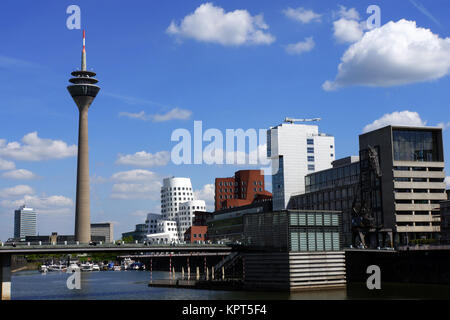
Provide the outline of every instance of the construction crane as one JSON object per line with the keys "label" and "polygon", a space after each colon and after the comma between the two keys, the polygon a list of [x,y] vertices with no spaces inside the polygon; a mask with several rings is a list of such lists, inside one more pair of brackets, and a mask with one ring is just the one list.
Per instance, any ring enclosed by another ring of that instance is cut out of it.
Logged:
{"label": "construction crane", "polygon": [[360,180],[354,193],[354,197],[352,207],[352,231],[354,239],[353,244],[355,245],[355,236],[359,236],[361,242],[364,247],[366,247],[366,241],[365,236],[374,229],[377,231],[383,227],[379,223],[378,219],[375,219],[373,210],[372,193],[374,192],[372,182],[372,178],[379,179],[383,176],[380,167],[378,153],[375,148],[369,145],[367,151],[368,162],[364,169],[361,166]]}
{"label": "construction crane", "polygon": [[321,121],[321,118],[304,119],[298,119],[286,117],[284,121],[284,122],[294,124],[292,123],[299,122],[316,122]]}

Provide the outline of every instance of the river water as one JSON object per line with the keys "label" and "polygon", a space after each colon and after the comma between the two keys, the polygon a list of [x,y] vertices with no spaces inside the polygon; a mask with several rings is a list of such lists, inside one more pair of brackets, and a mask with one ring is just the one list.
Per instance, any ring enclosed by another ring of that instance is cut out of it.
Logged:
{"label": "river water", "polygon": [[[291,293],[269,292],[224,291],[191,289],[147,287],[150,277],[150,271],[110,271],[81,273],[81,290],[69,290],[66,284],[69,274],[62,272],[50,272],[46,274],[42,274],[37,271],[23,271],[12,274],[12,300],[19,300],[124,300],[292,300],[335,300],[358,299],[450,299],[450,286],[426,285],[392,284],[382,283],[382,290],[368,290],[364,284],[349,284],[346,289],[318,291],[308,291]],[[168,279],[168,272],[153,271],[153,279]]]}

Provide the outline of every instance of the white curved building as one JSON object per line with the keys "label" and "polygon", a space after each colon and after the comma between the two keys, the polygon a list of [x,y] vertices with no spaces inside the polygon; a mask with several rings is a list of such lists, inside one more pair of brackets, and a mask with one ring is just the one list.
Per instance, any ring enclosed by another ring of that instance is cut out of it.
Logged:
{"label": "white curved building", "polygon": [[163,220],[176,221],[178,241],[184,241],[184,233],[192,224],[194,215],[194,211],[206,211],[205,201],[201,200],[195,200],[190,178],[174,177],[163,179],[163,185],[161,188],[161,215]]}
{"label": "white curved building", "polygon": [[179,208],[178,223],[178,230],[181,236],[184,240],[184,234],[187,229],[192,226],[193,221],[194,217],[194,211],[206,211],[206,205],[204,200],[194,200],[182,203],[181,203]]}
{"label": "white curved building", "polygon": [[188,201],[194,200],[193,191],[191,181],[189,178],[180,178],[173,177],[169,178],[165,178],[163,181],[163,185],[161,188],[161,214],[163,219],[167,219],[174,220],[178,214],[179,208],[180,203]]}
{"label": "white curved building", "polygon": [[168,244],[175,243],[179,241],[178,236],[178,230],[176,221],[166,220],[157,220],[156,225],[156,231],[152,233],[147,234],[147,241],[151,243]]}

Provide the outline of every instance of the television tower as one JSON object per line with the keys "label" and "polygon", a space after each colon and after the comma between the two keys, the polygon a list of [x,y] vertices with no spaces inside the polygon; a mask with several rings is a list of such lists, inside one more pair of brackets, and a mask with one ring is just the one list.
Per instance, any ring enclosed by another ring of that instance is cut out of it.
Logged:
{"label": "television tower", "polygon": [[68,90],[79,109],[79,124],[78,147],[77,172],[76,206],[75,219],[75,240],[81,243],[88,243],[91,241],[90,222],[90,197],[89,174],[89,161],[88,138],[88,109],[91,104],[100,90],[100,86],[94,85],[99,81],[93,77],[97,74],[86,69],[85,31],[83,29],[83,44],[81,64],[81,70],[75,71],[70,74],[74,77],[69,80],[72,84],[67,87]]}

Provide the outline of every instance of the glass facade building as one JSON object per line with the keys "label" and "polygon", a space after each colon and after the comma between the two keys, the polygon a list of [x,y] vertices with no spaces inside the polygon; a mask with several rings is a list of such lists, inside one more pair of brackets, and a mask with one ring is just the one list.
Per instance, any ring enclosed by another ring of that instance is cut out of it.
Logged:
{"label": "glass facade building", "polygon": [[352,207],[356,196],[356,192],[360,177],[360,165],[358,157],[349,157],[333,162],[334,168],[310,174],[305,177],[306,193],[293,196],[290,201],[288,209],[305,210],[329,210],[342,212],[343,227],[342,234],[344,247],[350,246],[352,242]]}
{"label": "glass facade building", "polygon": [[443,162],[440,134],[436,131],[419,130],[393,129],[393,139],[394,161],[416,161],[439,162]]}
{"label": "glass facade building", "polygon": [[27,236],[36,236],[37,232],[37,215],[33,208],[29,208],[24,205],[17,210],[15,210],[14,223],[14,238],[23,238]]}
{"label": "glass facade building", "polygon": [[309,252],[338,251],[342,250],[342,213],[334,211],[294,210],[281,211],[252,214],[248,214],[244,216],[244,244],[250,248],[270,251],[291,252]]}

